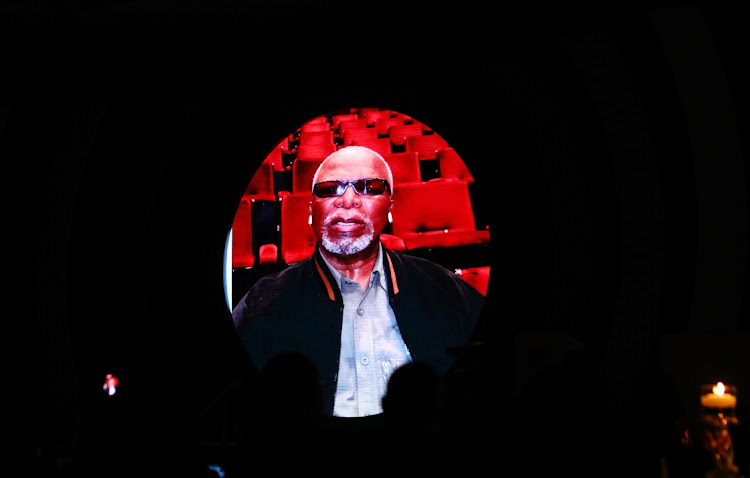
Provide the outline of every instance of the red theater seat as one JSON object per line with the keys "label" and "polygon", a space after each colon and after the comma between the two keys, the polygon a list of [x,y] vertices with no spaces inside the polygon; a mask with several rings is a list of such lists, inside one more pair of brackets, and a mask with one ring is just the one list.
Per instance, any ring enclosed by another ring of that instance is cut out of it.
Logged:
{"label": "red theater seat", "polygon": [[438,152],[449,147],[448,143],[446,140],[436,133],[425,135],[413,135],[405,138],[405,151],[409,152],[413,151],[418,153],[420,160],[435,160]]}
{"label": "red theater seat", "polygon": [[312,189],[312,180],[317,169],[325,157],[317,157],[319,158],[306,159],[296,158],[292,165],[292,193],[305,192],[310,193]]}
{"label": "red theater seat", "polygon": [[367,128],[366,120],[362,118],[355,119],[345,119],[340,121],[337,132],[339,137],[343,139],[348,131],[358,129],[363,129]]}
{"label": "red theater seat", "polygon": [[359,115],[365,119],[368,127],[375,127],[377,120],[382,119],[390,118],[393,113],[389,110],[375,110],[371,111],[367,111]]}
{"label": "red theater seat", "polygon": [[319,116],[305,123],[300,129],[301,132],[307,132],[330,131],[331,129],[331,125],[328,120],[325,116]]}
{"label": "red theater seat", "polygon": [[394,251],[405,252],[407,248],[404,242],[401,238],[385,233],[381,233],[380,238],[380,242],[387,248]]}
{"label": "red theater seat", "polygon": [[309,214],[308,205],[312,199],[309,191],[301,193],[293,193],[281,195],[279,199],[280,209],[279,240],[281,265],[284,267],[311,256],[315,248],[316,237],[308,221]]}
{"label": "red theater seat", "polygon": [[299,146],[321,145],[334,144],[334,136],[331,130],[326,129],[319,131],[301,131],[299,135]]}
{"label": "red theater seat", "polygon": [[232,268],[250,268],[254,266],[256,260],[253,249],[252,220],[252,204],[249,198],[243,197],[240,202],[233,221],[232,230]]}
{"label": "red theater seat", "polygon": [[384,156],[391,169],[393,175],[394,187],[402,183],[417,182],[421,182],[421,174],[418,153],[414,152],[399,152],[389,154]]}
{"label": "red theater seat", "polygon": [[295,159],[310,160],[319,159],[323,159],[337,149],[336,145],[332,143],[320,143],[322,144],[304,145],[298,146],[295,151]]}
{"label": "red theater seat", "polygon": [[416,121],[411,116],[401,113],[397,112],[393,112],[392,116],[401,119],[402,123],[405,124],[412,124]]}
{"label": "red theater seat", "polygon": [[369,113],[381,111],[382,109],[378,107],[366,106],[368,107],[361,107],[352,109],[352,112],[356,112],[357,113],[359,118],[365,118]]}
{"label": "red theater seat", "polygon": [[263,161],[258,169],[254,174],[245,190],[244,195],[253,200],[276,201],[276,196],[274,186],[274,163],[269,161]]}
{"label": "red theater seat", "polygon": [[388,117],[386,118],[377,118],[374,126],[379,137],[388,137],[388,127],[396,125],[403,125],[404,123],[402,117]]}
{"label": "red theater seat", "polygon": [[290,138],[291,134],[282,140],[281,141],[278,146],[281,150],[282,156],[283,159],[283,155],[288,155],[292,154],[293,150],[292,146],[290,144]]}
{"label": "red theater seat", "polygon": [[340,114],[337,114],[332,117],[331,125],[333,131],[339,131],[340,121],[351,120],[355,120],[359,119],[359,115],[356,113],[344,113]]}
{"label": "red theater seat", "polygon": [[467,183],[456,181],[405,183],[398,187],[394,187],[393,196],[394,205],[393,210],[392,234],[403,239],[408,250],[427,248],[444,248],[456,246],[485,244],[489,243],[489,229],[477,230]]}
{"label": "red theater seat", "polygon": [[377,132],[374,128],[366,127],[358,127],[356,128],[350,128],[346,129],[343,135],[343,145],[361,145],[368,142],[378,140]]}
{"label": "red theater seat", "polygon": [[439,177],[434,180],[455,180],[473,183],[474,179],[468,168],[463,160],[453,148],[449,147],[438,152],[436,157],[438,166],[438,171]]}
{"label": "red theater seat", "polygon": [[279,144],[268,154],[264,160],[264,162],[272,164],[273,170],[279,172],[283,172],[285,169],[283,151],[282,145]]}
{"label": "red theater seat", "polygon": [[421,126],[423,134],[432,134],[433,130],[432,128],[427,125],[426,124],[414,119],[412,119],[411,124],[417,124]]}
{"label": "red theater seat", "polygon": [[482,295],[486,296],[490,273],[490,266],[480,266],[476,267],[471,267],[459,269],[456,269],[456,274],[479,291]]}
{"label": "red theater seat", "polygon": [[418,124],[396,124],[388,127],[388,136],[393,146],[405,146],[407,137],[414,136],[422,136],[422,127]]}
{"label": "red theater seat", "polygon": [[360,138],[359,140],[352,142],[352,145],[358,145],[367,147],[377,152],[382,156],[384,156],[391,153],[391,144],[389,138]]}

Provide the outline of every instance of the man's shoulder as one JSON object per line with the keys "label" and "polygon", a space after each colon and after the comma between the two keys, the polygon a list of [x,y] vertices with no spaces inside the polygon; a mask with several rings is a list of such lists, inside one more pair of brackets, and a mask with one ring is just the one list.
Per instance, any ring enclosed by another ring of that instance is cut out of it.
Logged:
{"label": "man's shoulder", "polygon": [[306,278],[310,275],[311,267],[311,258],[286,266],[283,270],[274,273],[265,275],[257,279],[247,292],[236,308],[235,312],[252,310],[255,315],[262,315],[269,312],[272,308],[290,302],[285,299],[290,296],[298,296],[301,290],[305,290]]}
{"label": "man's shoulder", "polygon": [[424,271],[428,273],[451,273],[451,271],[442,265],[427,258],[396,251],[387,251],[391,258],[391,262],[397,267],[403,268],[406,270],[413,270]]}
{"label": "man's shoulder", "polygon": [[312,257],[294,263],[287,266],[283,269],[277,272],[263,276],[257,280],[253,288],[258,288],[267,287],[275,284],[296,283],[303,277],[309,275],[312,270]]}
{"label": "man's shoulder", "polygon": [[440,294],[458,292],[462,294],[473,294],[477,291],[457,275],[454,271],[443,265],[427,258],[395,251],[388,251],[395,274],[399,281],[411,288],[424,291],[428,290]]}

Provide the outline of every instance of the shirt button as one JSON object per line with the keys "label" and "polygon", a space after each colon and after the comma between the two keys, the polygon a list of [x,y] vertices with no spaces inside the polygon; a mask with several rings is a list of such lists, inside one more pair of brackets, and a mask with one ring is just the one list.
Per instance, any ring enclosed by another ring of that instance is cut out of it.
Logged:
{"label": "shirt button", "polygon": [[364,311],[362,308],[358,308],[357,310],[357,314],[361,316],[363,315]]}
{"label": "shirt button", "polygon": [[369,363],[369,359],[366,357],[362,357],[361,362],[363,363],[361,364],[367,365]]}

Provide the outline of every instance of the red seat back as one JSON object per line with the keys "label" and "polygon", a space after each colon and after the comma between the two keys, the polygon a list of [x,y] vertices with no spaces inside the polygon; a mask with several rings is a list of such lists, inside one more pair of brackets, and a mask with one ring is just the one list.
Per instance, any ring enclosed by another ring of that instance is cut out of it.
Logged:
{"label": "red seat back", "polygon": [[378,138],[375,128],[365,127],[358,127],[356,128],[350,128],[346,129],[343,135],[343,145],[362,145],[365,143],[377,140]]}
{"label": "red seat back", "polygon": [[361,137],[351,143],[353,145],[365,146],[377,152],[382,156],[387,155],[391,153],[391,144],[388,138]]}
{"label": "red seat back", "polygon": [[301,131],[299,137],[299,146],[318,145],[323,145],[334,144],[333,132],[327,129],[320,131]]}
{"label": "red seat back", "polygon": [[402,238],[409,249],[438,247],[442,248],[463,245],[489,243],[489,230],[476,230],[474,215],[467,183],[455,181],[451,182],[437,182],[405,183],[394,189],[392,197],[394,201],[392,231],[393,235]]}
{"label": "red seat back", "polygon": [[381,137],[387,137],[389,127],[395,125],[404,125],[404,120],[400,117],[388,117],[386,118],[380,118],[376,119],[374,128],[375,127],[377,134]]}
{"label": "red seat back", "polygon": [[312,255],[316,242],[316,237],[312,228],[308,223],[309,212],[308,205],[311,200],[311,194],[308,192],[287,194],[280,197],[280,221],[279,225],[280,237],[280,257],[284,266],[297,262]]}
{"label": "red seat back", "polygon": [[478,266],[476,267],[471,267],[456,270],[456,274],[472,286],[483,295],[486,296],[490,274],[490,266]]}
{"label": "red seat back", "polygon": [[415,135],[406,137],[405,142],[405,151],[409,152],[413,151],[418,153],[420,160],[435,160],[438,152],[449,147],[448,142],[436,133],[425,135]]}
{"label": "red seat back", "polygon": [[374,111],[366,111],[360,115],[366,120],[367,127],[374,127],[378,119],[388,118],[392,115],[390,110],[376,110]]}
{"label": "red seat back", "polygon": [[407,137],[414,136],[422,136],[422,126],[418,124],[396,124],[388,127],[388,136],[392,144],[398,146],[405,146]]}
{"label": "red seat back", "polygon": [[358,113],[343,113],[341,114],[337,114],[332,117],[332,123],[331,121],[333,131],[339,131],[339,128],[341,121],[350,120],[355,120],[359,118]]}
{"label": "red seat back", "polygon": [[347,130],[351,129],[366,128],[367,126],[365,118],[360,118],[349,118],[340,120],[338,126],[338,131],[339,135],[343,137]]}
{"label": "red seat back", "polygon": [[319,143],[321,144],[303,145],[299,145],[295,150],[295,159],[311,160],[316,159],[323,159],[338,149],[334,143]]}
{"label": "red seat back", "polygon": [[325,157],[320,157],[318,158],[305,159],[299,158],[295,159],[292,165],[292,193],[303,192],[312,192],[312,183],[314,175],[319,166]]}
{"label": "red seat back", "polygon": [[437,152],[436,158],[438,163],[439,179],[465,181],[470,182],[474,182],[474,179],[468,168],[463,160],[453,148],[450,147]]}
{"label": "red seat back", "polygon": [[232,230],[232,268],[249,268],[254,266],[255,260],[253,249],[252,220],[252,203],[249,197],[243,197],[240,202],[233,221]]}
{"label": "red seat back", "polygon": [[269,163],[272,165],[274,171],[284,171],[284,159],[283,154],[284,152],[282,144],[278,144],[266,157],[263,161]]}
{"label": "red seat back", "polygon": [[414,152],[396,152],[384,156],[391,169],[393,175],[394,187],[397,187],[400,183],[417,182],[421,182],[421,174],[418,153]]}
{"label": "red seat back", "polygon": [[332,127],[325,116],[320,116],[310,120],[304,124],[300,129],[301,132],[314,131],[330,131]]}
{"label": "red seat back", "polygon": [[266,200],[275,201],[274,180],[274,163],[269,161],[263,161],[258,169],[254,174],[245,190],[244,194],[252,199],[259,200]]}

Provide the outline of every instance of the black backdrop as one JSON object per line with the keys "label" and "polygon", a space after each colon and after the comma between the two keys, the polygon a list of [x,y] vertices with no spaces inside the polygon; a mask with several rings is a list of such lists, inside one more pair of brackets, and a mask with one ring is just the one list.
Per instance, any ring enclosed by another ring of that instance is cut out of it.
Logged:
{"label": "black backdrop", "polygon": [[[10,363],[19,384],[10,390],[34,411],[20,414],[21,462],[35,462],[76,441],[89,408],[96,407],[104,373],[118,375],[128,405],[124,427],[151,444],[202,434],[192,417],[223,398],[238,377],[251,372],[235,339],[224,300],[223,255],[227,231],[244,185],[275,142],[314,115],[351,106],[376,106],[404,112],[431,126],[457,149],[478,181],[478,207],[492,219],[492,274],[479,339],[507,352],[526,333],[551,334],[585,346],[586,372],[601,406],[592,409],[605,440],[595,441],[612,460],[634,444],[633,411],[642,381],[657,371],[671,373],[688,401],[695,380],[725,380],[750,386],[742,362],[747,360],[748,307],[747,76],[742,69],[748,40],[739,15],[728,3],[626,2],[606,7],[549,5],[494,7],[466,1],[456,5],[383,2],[253,5],[229,2],[167,2],[144,5],[112,1],[4,6],[0,22],[3,106],[0,110],[0,156],[5,172],[7,217],[19,220],[5,227],[7,257],[20,266],[11,272],[8,321],[21,328],[8,339],[32,338]],[[518,371],[515,352],[500,353],[500,368]]]}

